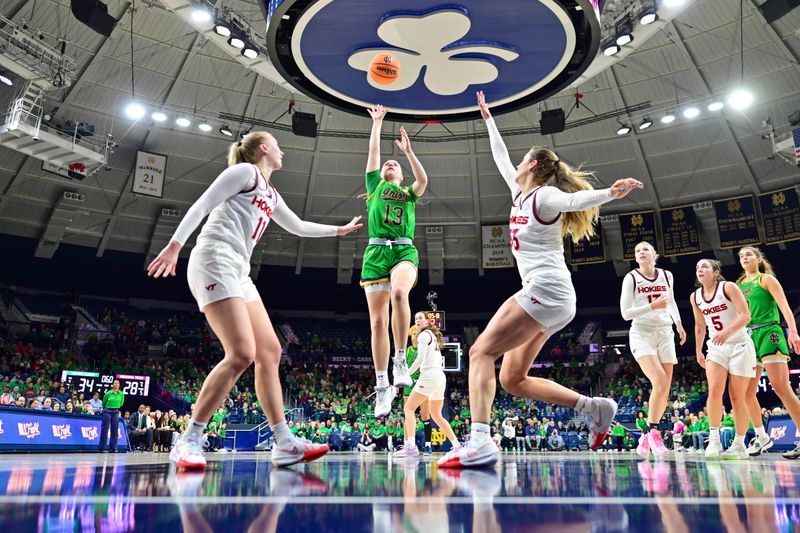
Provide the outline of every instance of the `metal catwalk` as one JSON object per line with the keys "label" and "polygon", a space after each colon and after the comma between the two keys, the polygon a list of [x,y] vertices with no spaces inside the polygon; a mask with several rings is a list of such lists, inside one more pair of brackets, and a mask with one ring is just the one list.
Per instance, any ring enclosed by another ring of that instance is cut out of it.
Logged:
{"label": "metal catwalk", "polygon": [[797,531],[800,520],[800,463],[785,461],[777,454],[743,462],[706,462],[700,455],[684,455],[661,462],[643,462],[634,454],[504,454],[502,463],[493,469],[453,471],[437,470],[435,459],[392,461],[384,454],[332,454],[316,462],[287,469],[273,469],[267,452],[212,454],[206,474],[175,473],[164,454],[0,455],[0,520],[6,533],[66,531],[125,532],[129,531],[254,532],[289,531],[402,531],[431,533],[446,532],[543,531],[574,532],[627,531],[780,532]]}

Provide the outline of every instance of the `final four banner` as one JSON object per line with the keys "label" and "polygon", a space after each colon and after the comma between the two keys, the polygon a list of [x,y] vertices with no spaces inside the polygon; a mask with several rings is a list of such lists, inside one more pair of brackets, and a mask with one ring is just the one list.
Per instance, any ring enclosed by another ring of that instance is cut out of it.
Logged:
{"label": "final four banner", "polygon": [[515,266],[511,250],[508,225],[494,225],[492,226],[482,226],[482,264],[484,269],[493,268],[507,268]]}
{"label": "final four banner", "polygon": [[767,245],[800,239],[800,203],[796,189],[788,188],[768,193],[759,195],[759,201],[764,224]]}
{"label": "final four banner", "polygon": [[688,205],[662,210],[660,212],[662,234],[664,241],[664,255],[671,256],[693,254],[701,251],[696,216],[692,205]]}
{"label": "final four banner", "polygon": [[605,261],[603,235],[601,222],[599,220],[595,228],[596,232],[595,236],[589,239],[584,239],[576,243],[570,240],[570,263],[573,265],[601,263]]}
{"label": "final four banner", "polygon": [[629,261],[634,259],[635,255],[634,251],[637,244],[642,241],[646,241],[650,243],[657,249],[657,245],[655,219],[655,211],[643,211],[618,215],[622,237],[623,253],[623,258]]}
{"label": "final four banner", "polygon": [[752,196],[748,195],[723,200],[713,201],[716,215],[721,248],[734,248],[746,245],[760,243],[754,200]]}

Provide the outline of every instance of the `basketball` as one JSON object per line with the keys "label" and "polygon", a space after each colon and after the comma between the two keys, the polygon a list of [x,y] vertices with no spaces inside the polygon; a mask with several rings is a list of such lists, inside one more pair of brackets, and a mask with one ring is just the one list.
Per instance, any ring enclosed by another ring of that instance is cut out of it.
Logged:
{"label": "basketball", "polygon": [[385,85],[393,83],[398,77],[400,72],[400,63],[396,56],[389,53],[379,53],[370,61],[369,68],[369,74],[372,80],[380,84]]}

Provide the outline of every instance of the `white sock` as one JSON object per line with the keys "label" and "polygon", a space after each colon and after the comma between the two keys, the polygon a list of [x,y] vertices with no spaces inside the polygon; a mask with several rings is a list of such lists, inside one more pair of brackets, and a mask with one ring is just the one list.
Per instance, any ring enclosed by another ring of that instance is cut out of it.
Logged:
{"label": "white sock", "polygon": [[711,427],[710,430],[709,434],[709,438],[714,440],[718,442],[719,440],[720,442],[720,435],[719,428],[717,427]]}
{"label": "white sock", "polygon": [[489,424],[485,423],[481,423],[473,422],[471,428],[471,437],[470,442],[477,441],[483,441],[490,438],[490,428]]}
{"label": "white sock", "polygon": [[197,422],[194,418],[191,418],[188,425],[184,435],[185,439],[186,438],[198,439],[202,437],[203,432],[206,428],[206,424]]}
{"label": "white sock", "polygon": [[734,438],[733,444],[735,445],[739,445],[744,446],[745,442],[745,436],[736,434]]}
{"label": "white sock", "polygon": [[273,426],[270,426],[275,436],[276,443],[280,445],[286,444],[290,441],[293,436],[290,430],[286,421],[280,423]]}
{"label": "white sock", "polygon": [[759,440],[763,441],[768,439],[769,437],[765,430],[764,426],[763,425],[759,427],[754,427],[755,433]]}
{"label": "white sock", "polygon": [[404,361],[405,359],[405,349],[396,349],[395,352],[395,357],[398,357],[403,359]]}
{"label": "white sock", "polygon": [[578,412],[583,413],[591,416],[595,413],[598,407],[594,399],[580,394],[574,408]]}
{"label": "white sock", "polygon": [[383,370],[376,370],[375,374],[376,374],[377,383],[377,387],[384,388],[389,386],[388,373],[388,369]]}
{"label": "white sock", "polygon": [[408,450],[411,449],[416,448],[416,444],[415,444],[414,440],[406,439],[404,441],[404,449]]}

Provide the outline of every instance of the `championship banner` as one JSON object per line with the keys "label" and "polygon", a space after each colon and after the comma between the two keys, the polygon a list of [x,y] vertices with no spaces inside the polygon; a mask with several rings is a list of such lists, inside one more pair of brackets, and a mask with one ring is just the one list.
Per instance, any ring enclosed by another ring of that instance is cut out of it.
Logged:
{"label": "championship banner", "polygon": [[601,221],[599,219],[595,228],[596,233],[593,237],[575,242],[570,239],[570,264],[575,265],[601,263],[605,261],[603,234]]}
{"label": "championship banner", "polygon": [[[68,414],[29,409],[5,408],[0,408],[0,451],[43,451],[47,450],[70,451],[96,451],[99,445],[102,420],[100,416]],[[118,450],[128,450],[128,438],[124,422],[120,417],[118,432]]]}
{"label": "championship banner", "polygon": [[713,201],[716,215],[721,248],[734,248],[746,245],[760,243],[754,201],[751,195]]}
{"label": "championship banner", "polygon": [[515,266],[510,245],[509,230],[509,225],[496,225],[492,226],[482,226],[482,266],[484,269],[495,268],[509,268]]}
{"label": "championship banner", "polygon": [[132,185],[132,193],[139,194],[161,198],[163,197],[163,188],[167,158],[166,156],[158,154],[138,151],[135,170]]}
{"label": "championship banner", "polygon": [[797,192],[793,187],[759,195],[759,200],[766,236],[766,244],[773,244],[800,239],[800,203]]}
{"label": "championship banner", "polygon": [[623,259],[629,261],[634,259],[635,255],[635,246],[642,241],[647,241],[657,249],[655,221],[655,211],[644,211],[640,212],[622,214],[618,217],[622,236],[623,254]]}
{"label": "championship banner", "polygon": [[692,205],[683,206],[660,210],[660,216],[665,256],[673,256],[697,253],[701,251],[696,215]]}

